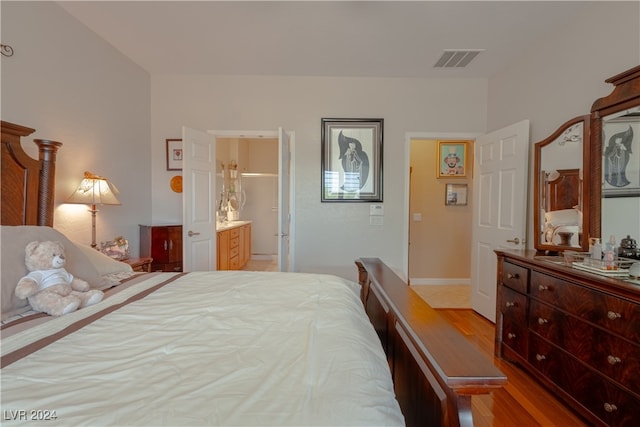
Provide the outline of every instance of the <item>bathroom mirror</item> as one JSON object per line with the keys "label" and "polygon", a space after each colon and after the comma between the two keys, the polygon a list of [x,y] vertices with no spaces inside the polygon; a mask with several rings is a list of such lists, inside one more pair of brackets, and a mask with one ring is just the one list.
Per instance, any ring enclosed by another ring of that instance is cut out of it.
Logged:
{"label": "bathroom mirror", "polygon": [[537,250],[556,252],[568,249],[579,251],[588,250],[588,239],[589,209],[585,196],[589,194],[589,183],[585,176],[585,165],[589,165],[590,117],[586,115],[575,118],[565,123],[548,138],[535,144],[535,153],[534,168],[535,172],[534,189],[534,219],[535,241],[534,245]]}
{"label": "bathroom mirror", "polygon": [[606,80],[615,86],[611,94],[598,100],[593,104],[591,112],[592,139],[591,150],[591,195],[590,200],[591,218],[590,229],[592,237],[599,237],[606,241],[612,234],[618,241],[628,235],[636,239],[640,237],[640,65]]}

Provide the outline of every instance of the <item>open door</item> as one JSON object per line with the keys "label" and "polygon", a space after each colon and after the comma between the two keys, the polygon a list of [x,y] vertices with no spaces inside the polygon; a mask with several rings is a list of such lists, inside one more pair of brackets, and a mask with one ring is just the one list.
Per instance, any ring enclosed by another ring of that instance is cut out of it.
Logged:
{"label": "open door", "polygon": [[183,271],[211,271],[217,269],[215,204],[216,140],[215,136],[204,132],[183,127],[182,135],[183,147],[183,262]]}
{"label": "open door", "polygon": [[278,271],[290,271],[290,172],[290,137],[281,127],[278,129],[279,147],[278,184],[279,188],[278,203]]}
{"label": "open door", "polygon": [[474,202],[471,265],[471,300],[473,309],[495,323],[496,305],[496,278],[497,258],[494,250],[499,248],[518,249],[524,248],[526,232],[526,220],[529,137],[529,121],[526,120],[477,138],[475,146],[475,167],[476,175],[473,181],[473,194]]}

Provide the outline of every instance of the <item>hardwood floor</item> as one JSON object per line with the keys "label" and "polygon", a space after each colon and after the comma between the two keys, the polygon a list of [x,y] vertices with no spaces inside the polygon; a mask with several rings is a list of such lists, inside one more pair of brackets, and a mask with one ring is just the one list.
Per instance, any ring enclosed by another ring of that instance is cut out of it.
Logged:
{"label": "hardwood floor", "polygon": [[489,395],[474,396],[471,401],[475,427],[492,426],[496,427],[559,426],[563,427],[588,425],[564,405],[541,385],[515,365],[494,357],[494,325],[486,319],[469,309],[437,309],[437,311],[455,327],[473,344],[488,357],[493,360],[495,365],[507,375],[508,383],[504,388]]}

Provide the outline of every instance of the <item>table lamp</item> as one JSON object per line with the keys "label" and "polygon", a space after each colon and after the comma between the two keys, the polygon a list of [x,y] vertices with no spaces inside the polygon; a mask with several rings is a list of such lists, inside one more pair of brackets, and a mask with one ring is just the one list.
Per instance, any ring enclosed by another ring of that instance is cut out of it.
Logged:
{"label": "table lamp", "polygon": [[117,198],[118,190],[107,178],[93,174],[89,172],[85,172],[84,177],[79,186],[74,192],[66,201],[66,203],[81,204],[86,204],[91,205],[89,211],[92,215],[92,238],[91,247],[96,249],[96,214],[98,211],[95,205],[121,205],[121,203]]}

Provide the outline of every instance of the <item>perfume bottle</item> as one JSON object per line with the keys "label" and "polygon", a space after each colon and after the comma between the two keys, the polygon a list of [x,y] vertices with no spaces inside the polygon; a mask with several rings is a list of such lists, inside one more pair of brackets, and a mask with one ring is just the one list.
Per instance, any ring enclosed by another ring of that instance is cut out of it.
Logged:
{"label": "perfume bottle", "polygon": [[616,240],[614,235],[611,235],[609,240],[605,247],[604,254],[604,265],[606,270],[617,270],[617,257],[618,253],[616,245]]}

